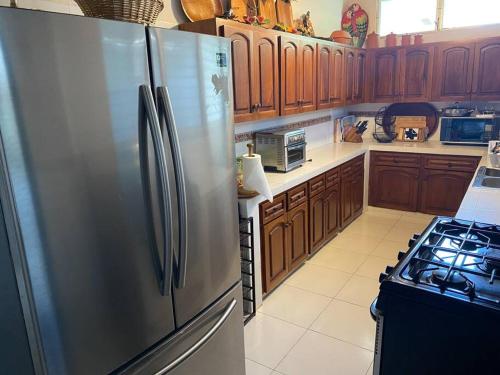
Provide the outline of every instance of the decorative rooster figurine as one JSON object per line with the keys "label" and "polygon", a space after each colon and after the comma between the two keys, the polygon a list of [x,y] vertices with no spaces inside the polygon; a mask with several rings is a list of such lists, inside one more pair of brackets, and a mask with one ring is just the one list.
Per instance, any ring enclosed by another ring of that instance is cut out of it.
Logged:
{"label": "decorative rooster figurine", "polygon": [[342,29],[348,32],[352,36],[354,45],[357,47],[362,47],[365,41],[367,35],[368,27],[368,17],[367,13],[363,10],[359,4],[355,3],[349,7],[343,15],[342,20]]}

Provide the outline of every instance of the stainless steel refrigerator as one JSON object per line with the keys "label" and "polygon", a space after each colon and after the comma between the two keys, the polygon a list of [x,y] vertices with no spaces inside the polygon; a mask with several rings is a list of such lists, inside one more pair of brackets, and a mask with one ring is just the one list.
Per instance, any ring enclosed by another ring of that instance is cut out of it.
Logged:
{"label": "stainless steel refrigerator", "polygon": [[225,39],[106,20],[0,7],[0,282],[0,373],[35,374],[109,374],[241,375],[245,374],[237,208],[232,120],[230,46]]}

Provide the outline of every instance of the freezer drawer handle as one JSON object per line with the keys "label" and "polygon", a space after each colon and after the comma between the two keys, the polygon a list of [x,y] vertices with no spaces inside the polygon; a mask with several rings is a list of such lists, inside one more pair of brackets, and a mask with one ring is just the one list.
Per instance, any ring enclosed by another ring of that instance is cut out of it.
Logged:
{"label": "freezer drawer handle", "polygon": [[222,327],[236,307],[237,301],[233,298],[232,302],[228,305],[223,314],[220,318],[210,330],[196,343],[192,347],[187,350],[176,359],[168,365],[153,375],[162,375],[166,374],[176,368],[193,355],[205,345],[218,331]]}
{"label": "freezer drawer handle", "polygon": [[[160,272],[160,288],[162,296],[169,296],[171,291],[171,283],[172,277],[171,273],[173,260],[172,241],[172,218],[170,198],[171,197],[167,170],[167,164],[165,150],[162,137],[160,125],[151,89],[148,85],[140,85],[140,91],[142,99],[141,100],[150,130],[152,136],[154,152],[156,160],[158,173],[160,178],[161,192],[161,208],[163,220],[162,227],[164,237],[163,254],[163,263]],[[157,251],[155,255],[159,255]],[[143,128],[141,123],[141,129]]]}
{"label": "freezer drawer handle", "polygon": [[184,288],[186,283],[188,248],[188,225],[186,195],[186,188],[185,179],[177,127],[173,113],[172,105],[169,92],[166,86],[158,87],[158,95],[160,99],[160,107],[165,117],[166,128],[168,133],[175,171],[175,175],[178,203],[179,231],[179,249],[177,267],[177,281],[176,286],[180,289]]}

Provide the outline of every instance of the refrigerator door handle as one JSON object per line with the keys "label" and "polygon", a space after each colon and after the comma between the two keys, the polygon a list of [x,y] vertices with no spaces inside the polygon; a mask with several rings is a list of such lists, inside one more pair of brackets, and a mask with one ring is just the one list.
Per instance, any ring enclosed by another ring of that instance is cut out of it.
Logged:
{"label": "refrigerator door handle", "polygon": [[154,150],[160,182],[161,190],[161,201],[160,203],[161,215],[163,219],[162,228],[164,238],[163,251],[163,261],[161,273],[160,291],[163,296],[169,296],[171,292],[172,282],[172,265],[173,261],[172,240],[172,218],[170,196],[171,198],[167,169],[167,159],[162,136],[161,129],[151,88],[147,85],[140,85],[141,96],[141,100],[152,137]]}
{"label": "refrigerator door handle", "polygon": [[199,350],[219,331],[235,309],[237,303],[236,299],[233,298],[232,302],[227,306],[222,315],[210,330],[198,341],[194,345],[188,349],[173,361],[169,364],[154,374],[155,375],[164,375],[176,368],[193,355]]}
{"label": "refrigerator door handle", "polygon": [[158,94],[161,110],[165,119],[166,127],[171,148],[175,173],[175,177],[177,193],[179,229],[179,249],[177,267],[177,279],[176,286],[180,289],[184,288],[186,283],[188,247],[188,226],[185,177],[184,173],[178,133],[169,92],[166,86],[158,87]]}

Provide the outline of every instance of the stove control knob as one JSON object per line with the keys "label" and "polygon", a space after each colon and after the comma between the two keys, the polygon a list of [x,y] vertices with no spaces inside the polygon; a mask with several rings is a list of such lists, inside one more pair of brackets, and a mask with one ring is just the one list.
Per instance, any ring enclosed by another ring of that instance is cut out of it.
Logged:
{"label": "stove control knob", "polygon": [[379,277],[379,282],[382,283],[389,275],[386,273],[381,273]]}
{"label": "stove control knob", "polygon": [[389,266],[387,266],[385,272],[387,274],[391,274],[393,272],[394,268],[395,267]]}
{"label": "stove control knob", "polygon": [[397,256],[397,259],[400,260],[404,258],[406,254],[406,252],[402,251],[400,251]]}
{"label": "stove control knob", "polygon": [[414,246],[413,245],[420,236],[420,234],[414,234],[412,238],[409,240],[408,245],[410,247]]}

